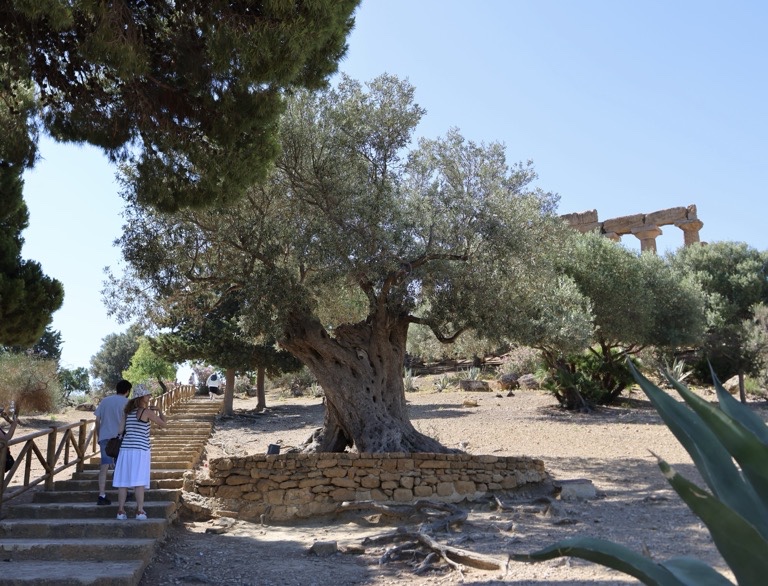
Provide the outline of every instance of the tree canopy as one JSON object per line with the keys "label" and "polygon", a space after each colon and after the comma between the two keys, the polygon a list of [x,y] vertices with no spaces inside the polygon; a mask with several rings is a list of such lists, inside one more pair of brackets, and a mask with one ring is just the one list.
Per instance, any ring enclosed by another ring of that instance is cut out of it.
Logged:
{"label": "tree canopy", "polygon": [[22,259],[21,250],[24,241],[20,233],[28,226],[28,209],[22,198],[21,167],[8,164],[0,160],[0,345],[22,346],[29,347],[39,340],[52,320],[52,314],[62,306],[64,291],[63,286],[59,281],[44,274],[39,263]]}
{"label": "tree canopy", "polygon": [[528,316],[537,305],[537,291],[551,286],[557,276],[549,257],[558,254],[557,239],[568,229],[555,213],[557,197],[532,186],[536,176],[530,163],[508,164],[503,144],[475,144],[453,129],[443,138],[419,141],[418,148],[411,148],[412,133],[425,111],[414,102],[414,88],[406,82],[385,74],[365,86],[344,76],[337,87],[316,93],[298,92],[289,102],[280,127],[282,151],[267,182],[253,185],[241,201],[204,212],[164,215],[145,207],[130,186],[125,193],[128,205],[122,249],[131,273],[105,297],[133,303],[146,297],[171,300],[237,290],[245,301],[239,323],[246,333],[273,333],[284,347],[308,366],[326,393],[326,422],[313,447],[322,450],[342,450],[354,443],[360,451],[443,451],[447,449],[414,429],[407,416],[402,378],[408,325],[422,323],[445,343],[471,328],[488,337],[504,338],[531,328]]}
{"label": "tree canopy", "polygon": [[755,312],[759,305],[768,303],[768,252],[758,250],[742,242],[715,242],[705,246],[685,247],[672,257],[672,263],[679,273],[695,281],[705,293],[706,330],[703,346],[704,355],[720,376],[740,375],[741,399],[745,400],[743,377],[747,374],[756,374],[762,364],[762,350],[751,342]]}
{"label": "tree canopy", "polygon": [[129,368],[132,358],[139,346],[140,337],[144,334],[144,329],[139,325],[132,325],[125,332],[106,336],[102,341],[102,346],[96,354],[91,357],[91,365],[90,372],[93,378],[101,382],[104,390],[113,390],[118,381],[122,379],[122,372]]}
{"label": "tree canopy", "polygon": [[[581,409],[587,403],[611,403],[633,379],[625,366],[625,358],[648,346],[671,349],[699,342],[704,327],[702,294],[696,282],[673,271],[668,261],[651,253],[637,254],[595,232],[581,234],[575,231],[562,243],[569,253],[560,256],[561,270],[588,302],[586,315],[591,321],[591,335],[580,348],[563,348],[557,337],[546,336],[532,344],[542,349],[555,379],[555,394],[564,406]],[[560,311],[562,323],[570,323],[584,318],[583,308],[576,304],[569,305],[558,302],[553,311]],[[576,336],[565,336],[565,340],[578,341]],[[585,349],[589,356],[581,355]]]}
{"label": "tree canopy", "polygon": [[102,148],[114,161],[130,161],[140,200],[166,210],[236,197],[252,182],[264,176],[279,147],[275,135],[285,90],[322,87],[346,50],[345,39],[353,25],[352,14],[360,0],[316,0],[311,2],[200,0],[177,2],[94,2],[87,0],[49,0],[38,2],[0,2],[0,91],[5,103],[13,105],[34,87],[35,109],[11,108],[9,125],[0,142],[15,149],[15,159],[33,159],[38,125],[29,120],[38,121],[57,140],[90,143]]}

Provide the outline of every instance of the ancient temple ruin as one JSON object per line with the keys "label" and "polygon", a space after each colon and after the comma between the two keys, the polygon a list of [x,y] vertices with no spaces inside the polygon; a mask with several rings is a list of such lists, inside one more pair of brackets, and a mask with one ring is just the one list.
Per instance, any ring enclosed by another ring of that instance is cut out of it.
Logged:
{"label": "ancient temple ruin", "polygon": [[674,207],[646,214],[637,214],[600,221],[596,210],[567,214],[562,216],[572,227],[582,232],[597,230],[611,240],[618,241],[625,235],[632,234],[640,240],[641,252],[649,251],[656,254],[656,238],[662,234],[661,226],[673,225],[683,231],[684,241],[685,246],[700,242],[699,233],[704,223],[698,219],[696,206],[692,204],[686,207]]}

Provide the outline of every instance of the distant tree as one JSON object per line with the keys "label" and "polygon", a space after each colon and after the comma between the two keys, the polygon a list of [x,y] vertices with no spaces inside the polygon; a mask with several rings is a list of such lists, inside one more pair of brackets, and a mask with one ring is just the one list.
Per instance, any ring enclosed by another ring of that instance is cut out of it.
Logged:
{"label": "distant tree", "polygon": [[176,380],[176,366],[153,351],[150,338],[140,337],[138,347],[130,360],[130,366],[122,372],[122,378],[130,381],[134,384],[141,383],[154,386],[155,381],[164,394],[168,390],[165,381]]}
{"label": "distant tree", "polygon": [[298,370],[302,364],[290,354],[277,348],[275,338],[245,335],[240,325],[244,300],[241,290],[229,290],[217,295],[214,290],[209,290],[207,294],[194,297],[192,305],[180,303],[174,295],[172,303],[168,303],[163,313],[164,319],[157,325],[165,330],[152,341],[153,348],[161,355],[176,362],[191,360],[203,361],[221,368],[226,373],[226,385],[223,412],[230,415],[233,410],[234,382],[235,374],[245,374],[252,371],[256,372],[258,402],[256,410],[260,412],[266,408],[264,375],[277,376],[282,373]]}
{"label": "distant tree", "polygon": [[[567,253],[560,257],[562,270],[589,302],[588,310],[593,324],[593,333],[586,347],[577,352],[564,352],[560,346],[545,339],[533,344],[541,349],[554,379],[554,391],[559,401],[567,408],[588,408],[590,403],[612,403],[633,380],[625,365],[626,358],[649,346],[673,348],[699,341],[704,329],[703,299],[699,288],[694,282],[675,273],[665,259],[652,254],[638,254],[596,233],[581,234],[574,232],[568,240]],[[583,311],[576,305],[576,312]]]}
{"label": "distant tree", "polygon": [[84,367],[79,367],[74,369],[62,368],[59,369],[59,377],[61,392],[64,400],[68,400],[72,392],[78,392],[87,393],[90,388],[90,383],[88,369]]}
{"label": "distant tree", "polygon": [[34,150],[34,131],[41,125],[57,140],[91,143],[105,150],[111,159],[135,162],[134,181],[142,200],[165,210],[239,196],[248,184],[262,177],[279,150],[275,135],[278,117],[282,111],[284,89],[321,87],[346,51],[345,40],[354,23],[351,16],[360,0],[315,0],[311,2],[188,0],[181,2],[93,2],[89,0],[48,0],[0,3],[0,90],[13,101],[34,86],[37,98],[33,124],[27,124],[29,112],[14,110],[8,143]]}
{"label": "distant tree", "polygon": [[[450,343],[463,331],[474,330],[491,339],[517,335],[530,328],[529,310],[537,306],[540,290],[549,290],[557,277],[549,256],[557,254],[558,239],[568,229],[554,212],[557,198],[531,186],[536,176],[530,164],[508,165],[503,144],[474,144],[452,129],[445,138],[424,141],[408,153],[411,136],[424,111],[413,101],[414,89],[408,83],[385,74],[366,86],[344,77],[337,88],[313,94],[298,91],[291,99],[281,123],[282,153],[268,182],[253,186],[237,204],[204,212],[162,215],[143,207],[130,189],[124,194],[129,204],[121,249],[133,272],[120,297],[129,301],[137,295],[197,297],[212,289],[241,291],[246,305],[239,321],[246,335],[271,333],[310,369],[325,392],[326,420],[311,449],[339,452],[354,444],[358,450],[378,452],[445,451],[449,449],[417,431],[409,421],[403,386],[403,367],[409,326],[424,324],[443,342]],[[348,310],[330,317],[321,313],[328,304],[339,306],[338,297],[349,299]]]}
{"label": "distant tree", "polygon": [[742,402],[747,402],[743,376],[759,373],[763,359],[762,354],[750,341],[750,331],[757,307],[768,302],[768,252],[760,251],[741,242],[716,242],[703,246],[691,246],[680,249],[672,258],[673,265],[681,274],[697,282],[705,294],[706,310],[706,332],[703,345],[704,356],[713,366],[719,376],[727,377],[737,374],[739,378],[740,397]]}
{"label": "distant tree", "polygon": [[144,333],[144,327],[135,323],[124,332],[119,334],[111,334],[102,339],[102,348],[91,358],[91,365],[90,372],[93,378],[98,380],[105,390],[112,390],[122,377],[122,372],[129,368],[131,359],[139,346],[139,339]]}

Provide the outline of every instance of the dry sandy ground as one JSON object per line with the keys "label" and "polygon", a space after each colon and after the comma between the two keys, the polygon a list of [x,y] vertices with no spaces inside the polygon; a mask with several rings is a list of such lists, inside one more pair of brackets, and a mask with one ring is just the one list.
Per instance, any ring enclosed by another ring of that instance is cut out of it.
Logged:
{"label": "dry sandy ground", "polygon": [[[666,484],[649,449],[664,458],[691,479],[699,478],[687,455],[639,392],[634,394],[621,405],[586,415],[563,412],[544,391],[516,391],[512,398],[495,393],[436,392],[431,387],[407,395],[415,427],[449,445],[476,454],[525,455],[541,458],[554,480],[590,479],[597,489],[597,498],[586,500],[542,500],[534,490],[504,497],[504,511],[487,501],[462,504],[469,513],[468,522],[433,536],[444,544],[503,558],[509,553],[527,553],[566,537],[586,535],[617,541],[658,560],[679,556],[694,556],[728,573],[706,530]],[[507,572],[443,568],[419,576],[413,570],[423,559],[422,551],[409,551],[386,563],[379,563],[391,545],[361,547],[363,537],[380,535],[395,528],[382,518],[373,515],[340,518],[283,526],[269,526],[224,519],[189,522],[176,526],[144,576],[142,586],[180,584],[291,585],[483,584],[602,585],[637,583],[634,579],[573,557],[536,564],[510,562]],[[321,399],[268,397],[268,410],[262,415],[253,414],[255,399],[235,398],[236,417],[220,419],[208,449],[208,458],[266,452],[268,444],[279,443],[285,448],[298,445],[323,421]],[[337,541],[340,552],[325,558],[307,551],[317,541]],[[464,407],[465,399],[475,399],[477,407]]]}

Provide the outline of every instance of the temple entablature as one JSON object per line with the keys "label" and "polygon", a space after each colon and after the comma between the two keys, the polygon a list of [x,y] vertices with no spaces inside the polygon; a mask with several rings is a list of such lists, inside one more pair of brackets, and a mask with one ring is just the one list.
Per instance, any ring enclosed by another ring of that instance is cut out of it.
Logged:
{"label": "temple entablature", "polygon": [[663,233],[660,226],[675,226],[683,231],[685,247],[700,242],[699,233],[704,223],[698,219],[696,206],[692,204],[686,207],[674,207],[646,214],[636,214],[600,221],[596,210],[592,210],[562,215],[572,228],[576,229],[583,233],[596,230],[613,241],[620,241],[622,236],[632,234],[640,240],[642,252],[648,251],[656,253],[656,238]]}

